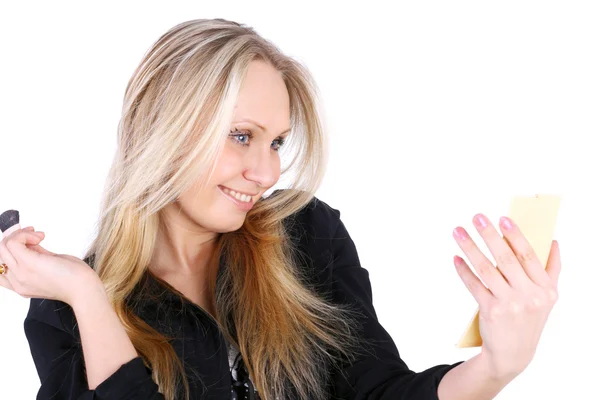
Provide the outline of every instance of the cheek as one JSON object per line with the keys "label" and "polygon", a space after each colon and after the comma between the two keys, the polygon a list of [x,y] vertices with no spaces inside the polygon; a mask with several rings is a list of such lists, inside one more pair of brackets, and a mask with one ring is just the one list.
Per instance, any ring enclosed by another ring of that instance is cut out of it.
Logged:
{"label": "cheek", "polygon": [[279,181],[281,174],[281,167],[279,162],[278,162],[276,167],[274,170],[274,180],[273,185]]}
{"label": "cheek", "polygon": [[[209,186],[214,187],[218,185],[233,181],[238,179],[240,174],[244,171],[244,154],[243,150],[241,151],[235,143],[226,143],[226,144],[220,157],[217,161],[215,170],[210,182],[209,181]],[[269,187],[273,185],[279,180],[281,173],[281,162],[280,157],[273,157],[271,167],[272,169],[269,174],[265,178],[265,184]]]}
{"label": "cheek", "polygon": [[220,184],[224,181],[229,180],[237,174],[239,174],[242,169],[242,162],[243,160],[239,153],[233,149],[232,150],[228,144],[224,149],[220,157],[217,161],[215,170],[211,180],[215,185]]}

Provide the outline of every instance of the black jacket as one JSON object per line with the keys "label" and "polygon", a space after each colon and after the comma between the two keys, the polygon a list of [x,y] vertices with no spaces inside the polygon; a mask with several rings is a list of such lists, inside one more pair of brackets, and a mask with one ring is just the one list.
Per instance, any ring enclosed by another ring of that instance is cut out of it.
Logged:
{"label": "black jacket", "polygon": [[[301,268],[310,268],[310,275],[322,293],[327,294],[336,302],[353,303],[364,316],[361,320],[361,334],[364,339],[376,343],[352,365],[344,365],[342,374],[336,369],[330,369],[329,399],[438,400],[437,388],[443,375],[462,361],[449,365],[438,365],[418,373],[411,371],[400,357],[393,340],[378,321],[373,305],[368,271],[361,267],[355,246],[339,216],[340,212],[314,197],[309,205],[285,221],[292,238],[307,256]],[[138,357],[123,365],[93,391],[88,388],[79,333],[72,308],[65,303],[54,300],[32,298],[24,324],[25,332],[41,383],[37,399],[115,399],[164,399],[151,377],[151,372]],[[173,334],[177,337],[172,343],[178,355],[187,367],[195,368],[199,375],[188,372],[192,399],[218,399],[245,398],[235,394],[233,388],[241,385],[231,377],[236,374],[239,381],[245,370],[242,364],[237,370],[237,360],[232,372],[230,361],[235,355],[224,339],[211,316],[192,302],[183,301],[147,273],[141,283],[145,292],[156,294],[156,298],[147,298],[136,306],[135,312],[153,327],[161,332]],[[247,379],[242,382],[247,391],[252,382]]]}

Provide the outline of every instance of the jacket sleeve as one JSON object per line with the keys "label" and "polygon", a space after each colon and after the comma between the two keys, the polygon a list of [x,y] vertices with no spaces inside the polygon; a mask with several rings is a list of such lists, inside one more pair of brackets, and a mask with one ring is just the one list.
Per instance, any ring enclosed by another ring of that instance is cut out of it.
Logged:
{"label": "jacket sleeve", "polygon": [[74,313],[68,304],[55,300],[32,298],[27,316],[24,321],[24,330],[41,384],[36,400],[54,399],[59,400],[102,400],[106,399],[117,400],[164,400],[164,396],[158,392],[158,387],[152,379],[151,370],[146,367],[141,357],[137,357],[126,363],[93,390],[88,386],[82,349]]}
{"label": "jacket sleeve", "polygon": [[388,333],[378,321],[372,301],[372,294],[368,271],[361,266],[355,245],[339,217],[339,211],[330,208],[329,211],[337,215],[331,247],[333,259],[332,270],[332,287],[334,302],[352,304],[364,316],[360,318],[361,341],[368,350],[350,365],[344,365],[340,371],[334,373],[334,389],[337,398],[351,399],[438,400],[437,389],[442,378],[446,372],[463,362],[461,361],[451,365],[444,364],[434,366],[418,373],[410,370],[400,356],[396,346]]}

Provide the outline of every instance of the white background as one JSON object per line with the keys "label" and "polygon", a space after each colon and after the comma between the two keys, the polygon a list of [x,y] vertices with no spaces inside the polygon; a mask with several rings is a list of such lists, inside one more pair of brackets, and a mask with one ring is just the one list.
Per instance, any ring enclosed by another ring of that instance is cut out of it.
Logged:
{"label": "white background", "polygon": [[[600,13],[596,2],[566,1],[446,1],[337,3],[331,2],[129,2],[88,4],[41,2],[2,3],[0,30],[2,49],[0,61],[0,144],[1,164],[0,211],[16,207],[21,213],[22,227],[31,225],[47,234],[43,245],[54,252],[80,256],[91,240],[102,188],[116,144],[116,131],[125,85],[148,47],[174,24],[190,19],[220,17],[246,23],[308,66],[321,89],[331,141],[331,156],[327,177],[317,196],[338,210],[357,246],[363,267],[369,270],[379,320],[393,337],[405,362],[417,372],[437,364],[466,360],[480,350],[454,348],[478,306],[454,270],[451,257],[462,254],[450,233],[461,224],[483,245],[470,220],[479,211],[496,221],[507,212],[511,196],[550,193],[564,196],[554,236],[561,246],[563,266],[559,289],[560,298],[549,319],[535,357],[528,369],[500,393],[498,399],[572,399],[597,397],[597,361],[600,356],[597,327],[600,235],[598,142],[600,94]],[[0,287],[0,399],[33,399],[40,384],[22,327],[29,301]]]}

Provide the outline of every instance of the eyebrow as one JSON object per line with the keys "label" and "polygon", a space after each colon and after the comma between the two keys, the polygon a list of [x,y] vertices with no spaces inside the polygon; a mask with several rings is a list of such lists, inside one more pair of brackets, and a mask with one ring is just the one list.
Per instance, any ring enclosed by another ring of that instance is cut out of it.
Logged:
{"label": "eyebrow", "polygon": [[[243,118],[236,122],[248,122],[253,124],[260,128],[263,132],[266,132],[267,130],[264,126],[257,122],[249,118]],[[283,135],[291,131],[291,128],[288,129],[280,133],[279,136]]]}

